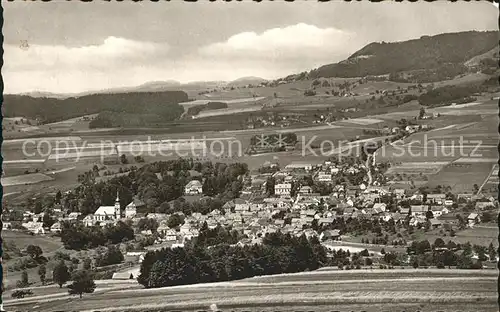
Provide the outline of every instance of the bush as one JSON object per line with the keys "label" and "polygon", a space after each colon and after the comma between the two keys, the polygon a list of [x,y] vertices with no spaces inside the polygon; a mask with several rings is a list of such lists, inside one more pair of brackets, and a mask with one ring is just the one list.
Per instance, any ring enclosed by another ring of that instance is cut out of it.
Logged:
{"label": "bush", "polygon": [[16,299],[23,298],[26,296],[34,295],[33,294],[33,292],[29,289],[23,289],[21,290],[15,290],[11,295],[11,297]]}

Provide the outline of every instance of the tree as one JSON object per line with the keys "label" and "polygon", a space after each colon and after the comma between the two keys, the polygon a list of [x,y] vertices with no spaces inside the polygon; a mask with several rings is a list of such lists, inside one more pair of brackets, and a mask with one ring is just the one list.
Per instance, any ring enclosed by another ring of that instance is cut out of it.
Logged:
{"label": "tree", "polygon": [[55,203],[60,204],[61,202],[62,194],[60,190],[58,190],[58,192],[56,194],[55,199]]}
{"label": "tree", "polygon": [[422,119],[425,114],[425,109],[422,107],[420,110],[419,115],[419,119]]}
{"label": "tree", "polygon": [[476,194],[478,193],[479,189],[479,188],[478,184],[474,184],[473,187],[473,193]]}
{"label": "tree", "polygon": [[121,263],[124,259],[124,257],[119,248],[111,245],[107,247],[107,251],[103,254],[105,255],[99,256],[96,260],[96,265],[99,266],[104,266]]}
{"label": "tree", "polygon": [[123,164],[128,164],[128,160],[125,154],[122,154],[120,157],[120,162]]}
{"label": "tree", "polygon": [[384,248],[382,248],[380,252],[382,255],[385,255],[386,253]]}
{"label": "tree", "polygon": [[93,293],[96,287],[95,283],[89,271],[84,270],[80,270],[75,272],[72,277],[73,284],[68,285],[69,291],[68,289],[69,294],[78,294],[82,298],[83,293]]}
{"label": "tree", "polygon": [[41,280],[42,285],[45,285],[46,277],[46,269],[45,265],[42,265],[39,267],[38,274],[40,278],[40,282]]}
{"label": "tree", "polygon": [[70,275],[68,271],[68,268],[62,259],[54,268],[53,273],[53,281],[56,282],[62,289],[62,285],[67,282],[70,278]]}
{"label": "tree", "polygon": [[16,285],[18,289],[19,288],[23,288],[29,286],[28,274],[27,271],[24,270],[21,275],[21,280],[17,281]]}
{"label": "tree", "polygon": [[85,258],[83,261],[83,269],[85,270],[89,270],[91,269],[92,261],[90,258]]}
{"label": "tree", "polygon": [[496,259],[498,255],[498,250],[494,247],[492,243],[490,243],[488,249],[488,253],[490,261],[496,261]]}
{"label": "tree", "polygon": [[443,239],[441,238],[436,238],[436,239],[434,243],[434,249],[439,248],[445,247],[445,243]]}
{"label": "tree", "polygon": [[36,245],[28,245],[26,249],[26,251],[31,258],[33,259],[37,259],[42,256],[43,252],[41,248],[42,247],[40,247]]}
{"label": "tree", "polygon": [[184,220],[182,216],[178,214],[172,214],[169,218],[167,222],[167,226],[170,228],[174,228],[184,223]]}

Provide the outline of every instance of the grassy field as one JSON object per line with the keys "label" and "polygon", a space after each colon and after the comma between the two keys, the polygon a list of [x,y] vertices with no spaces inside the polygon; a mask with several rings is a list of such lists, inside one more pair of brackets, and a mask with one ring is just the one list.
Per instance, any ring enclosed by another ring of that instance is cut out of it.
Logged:
{"label": "grassy field", "polygon": [[487,163],[469,163],[458,166],[454,164],[446,166],[436,174],[429,177],[428,186],[433,187],[439,185],[444,185],[452,187],[452,192],[457,193],[471,193],[473,185],[476,184],[480,186],[490,172],[493,164]]}
{"label": "grassy field", "polygon": [[[215,303],[220,310],[251,309],[296,310],[299,305],[315,311],[329,311],[338,307],[359,307],[363,310],[374,311],[373,307],[386,308],[417,306],[422,310],[452,311],[458,302],[463,307],[481,307],[481,311],[497,311],[496,270],[473,271],[444,269],[416,270],[411,269],[343,271],[325,268],[321,270],[303,273],[251,278],[239,281],[152,289],[143,289],[135,288],[128,282],[112,285],[99,285],[94,294],[87,294],[81,299],[62,294],[50,296],[44,292],[45,296],[20,300],[9,300],[4,303],[9,311],[23,310],[29,307],[38,311],[70,310],[89,311],[163,311],[172,309],[186,311],[205,310]],[[35,297],[38,290],[34,289]]]}

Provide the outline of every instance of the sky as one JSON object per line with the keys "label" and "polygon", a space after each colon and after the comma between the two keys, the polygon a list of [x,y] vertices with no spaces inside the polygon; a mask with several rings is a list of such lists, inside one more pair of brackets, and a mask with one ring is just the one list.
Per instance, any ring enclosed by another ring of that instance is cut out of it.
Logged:
{"label": "sky", "polygon": [[91,2],[3,2],[4,14],[4,65],[2,69],[5,93],[21,93],[35,91],[71,93],[139,85],[151,81],[177,80],[181,82],[202,81],[230,81],[241,77],[252,76],[273,79],[316,68],[322,65],[341,61],[370,42],[379,41],[393,42],[417,38],[424,35],[473,30],[498,30],[498,8],[487,2],[442,2],[390,3],[348,2],[321,3],[308,1],[290,3],[282,2],[268,2],[256,3],[248,1],[240,2],[200,2],[196,3],[176,2]]}

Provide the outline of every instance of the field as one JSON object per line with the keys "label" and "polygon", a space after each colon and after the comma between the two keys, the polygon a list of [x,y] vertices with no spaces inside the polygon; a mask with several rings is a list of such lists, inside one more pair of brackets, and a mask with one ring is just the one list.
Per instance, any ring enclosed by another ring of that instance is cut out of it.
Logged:
{"label": "field", "polygon": [[468,242],[474,245],[475,244],[484,246],[488,246],[491,242],[494,246],[498,246],[498,239],[499,231],[497,226],[477,225],[472,228],[468,228],[464,230],[456,232],[454,237],[447,236],[445,237],[436,230],[430,231],[426,233],[418,234],[413,236],[412,239],[417,240],[421,240],[426,239],[432,243],[438,238],[442,238],[446,242],[450,240],[456,243],[464,244]]}
{"label": "field", "polygon": [[430,177],[428,184],[430,187],[434,187],[438,185],[444,185],[452,187],[452,193],[472,193],[472,186],[476,183],[479,187],[490,173],[492,167],[492,163],[474,163],[458,164],[454,163],[446,166],[438,173]]}
{"label": "field", "polygon": [[[38,311],[65,311],[70,310],[89,311],[93,310],[106,311],[157,311],[172,310],[193,311],[210,309],[213,304],[223,311],[228,309],[234,311],[253,309],[275,311],[303,308],[308,310],[323,311],[346,308],[350,310],[355,308],[366,311],[399,307],[404,309],[416,307],[420,310],[456,311],[457,307],[485,311],[497,311],[496,270],[486,270],[478,271],[442,269],[416,270],[412,269],[339,271],[335,269],[325,268],[317,271],[284,275],[258,277],[237,281],[153,289],[141,289],[132,285],[127,281],[121,281],[116,284],[99,285],[94,294],[86,294],[81,300],[75,297],[71,300],[55,286],[53,295],[43,291],[43,296],[18,300],[5,300],[5,307],[11,311],[23,310],[29,307]],[[34,289],[35,297],[38,289]]]}
{"label": "field", "polygon": [[23,185],[40,183],[40,182],[53,180],[54,179],[44,174],[39,173],[35,173],[33,174],[28,174],[16,176],[8,177],[3,177],[1,180],[3,186],[5,187],[10,186]]}

